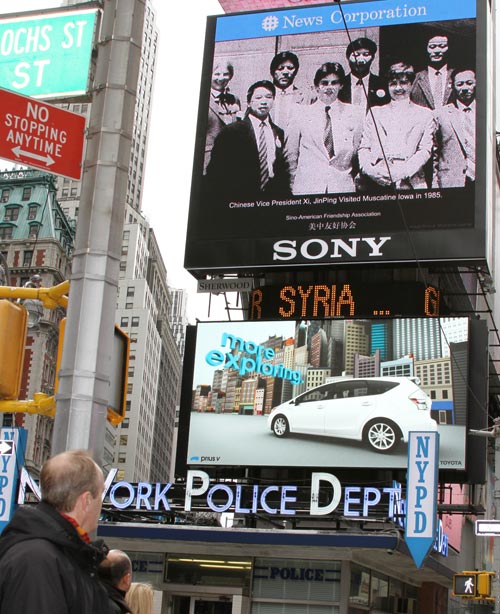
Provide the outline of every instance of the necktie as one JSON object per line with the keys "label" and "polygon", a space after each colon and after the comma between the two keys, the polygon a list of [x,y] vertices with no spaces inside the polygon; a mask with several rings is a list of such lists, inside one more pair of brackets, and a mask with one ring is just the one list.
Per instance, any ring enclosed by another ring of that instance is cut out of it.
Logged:
{"label": "necktie", "polygon": [[329,114],[331,106],[325,106],[326,119],[324,133],[324,144],[330,159],[334,157],[334,148],[332,131],[332,127],[331,118]]}
{"label": "necktie", "polygon": [[265,130],[265,122],[260,122],[260,127],[258,143],[259,164],[260,174],[260,187],[263,191],[269,180],[269,173],[267,152],[267,148]]}
{"label": "necktie", "polygon": [[358,105],[362,105],[365,103],[365,99],[362,79],[358,79],[354,86],[352,93],[352,104]]}
{"label": "necktie", "polygon": [[443,73],[438,70],[435,74],[436,78],[435,85],[435,89],[433,93],[434,99],[434,105],[436,109],[443,106],[444,89],[443,78]]}

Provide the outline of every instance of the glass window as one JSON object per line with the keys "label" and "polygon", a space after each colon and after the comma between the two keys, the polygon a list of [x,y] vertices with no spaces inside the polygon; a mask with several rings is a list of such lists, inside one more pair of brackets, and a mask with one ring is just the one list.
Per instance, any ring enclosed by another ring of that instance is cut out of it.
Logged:
{"label": "glass window", "polygon": [[18,219],[19,215],[20,207],[10,207],[5,209],[4,218],[5,221],[15,221]]}
{"label": "glass window", "polygon": [[25,250],[23,254],[23,266],[26,267],[30,267],[32,263],[33,254],[33,250]]}
{"label": "glass window", "polygon": [[122,317],[120,321],[120,326],[123,327],[128,327],[129,322],[129,318],[127,317]]}
{"label": "glass window", "polygon": [[249,588],[252,568],[251,558],[239,557],[235,559],[225,556],[202,556],[193,558],[182,554],[168,554],[166,558],[165,571],[165,583],[179,583],[195,585],[230,586],[237,586]]}
{"label": "glass window", "polygon": [[23,189],[22,196],[22,200],[25,201],[31,199],[32,189],[31,187],[24,187]]}
{"label": "glass window", "polygon": [[0,227],[0,240],[11,239],[12,239],[13,234],[13,230],[12,226],[8,226],[4,227]]}
{"label": "glass window", "polygon": [[1,196],[0,201],[3,203],[8,202],[10,196],[11,190],[9,189],[5,189],[5,188],[1,190]]}
{"label": "glass window", "polygon": [[28,220],[32,220],[36,219],[38,208],[37,206],[31,205],[30,205],[28,209],[28,214],[27,218]]}
{"label": "glass window", "polygon": [[39,233],[40,226],[37,224],[33,224],[30,226],[29,233],[29,238],[37,238]]}
{"label": "glass window", "polygon": [[132,317],[132,321],[131,323],[132,327],[138,327],[139,325],[139,317],[135,316],[136,317]]}

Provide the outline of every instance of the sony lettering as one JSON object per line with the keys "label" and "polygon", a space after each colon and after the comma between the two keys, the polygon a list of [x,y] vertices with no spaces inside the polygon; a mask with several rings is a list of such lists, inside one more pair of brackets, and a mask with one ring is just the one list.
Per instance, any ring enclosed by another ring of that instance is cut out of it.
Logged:
{"label": "sony lettering", "polygon": [[359,251],[362,256],[371,258],[384,256],[381,249],[384,244],[393,238],[387,236],[385,237],[371,237],[340,239],[330,239],[329,241],[322,239],[308,239],[298,246],[298,241],[292,239],[288,240],[281,240],[274,243],[273,260],[290,261],[296,259],[299,255],[308,260],[320,260],[325,258],[329,255],[330,258],[342,258],[344,254],[353,257],[357,257]]}

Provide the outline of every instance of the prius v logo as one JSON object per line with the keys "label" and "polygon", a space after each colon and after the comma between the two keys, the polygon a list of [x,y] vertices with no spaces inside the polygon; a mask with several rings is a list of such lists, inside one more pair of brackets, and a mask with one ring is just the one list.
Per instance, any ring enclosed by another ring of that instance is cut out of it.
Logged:
{"label": "prius v logo", "polygon": [[384,237],[370,237],[326,240],[322,239],[309,239],[301,243],[299,241],[291,239],[286,239],[275,242],[273,246],[273,261],[292,261],[299,257],[309,260],[321,260],[327,258],[340,259],[346,256],[353,258],[361,257],[376,258],[385,256],[381,248],[393,237],[386,236]]}

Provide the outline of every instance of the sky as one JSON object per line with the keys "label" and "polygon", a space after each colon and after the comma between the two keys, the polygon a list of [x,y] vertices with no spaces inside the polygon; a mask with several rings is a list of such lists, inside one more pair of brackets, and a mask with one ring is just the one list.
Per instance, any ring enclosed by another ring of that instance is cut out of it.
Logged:
{"label": "sky", "polygon": [[[167,270],[168,283],[171,287],[187,289],[188,293],[188,314],[190,322],[194,324],[196,317],[200,320],[227,320],[224,295],[212,295],[209,315],[209,294],[196,293],[197,281],[183,269],[184,251],[193,157],[203,55],[206,20],[208,15],[221,15],[223,11],[218,0],[153,0],[153,6],[156,12],[159,41],[150,130],[143,195],[143,212],[153,228],[158,241]],[[59,0],[17,0],[15,4],[16,12],[58,7],[62,4]],[[236,294],[227,294],[231,306],[236,307]],[[241,319],[240,312],[232,311],[231,319]],[[189,31],[183,26],[189,22]]]}

